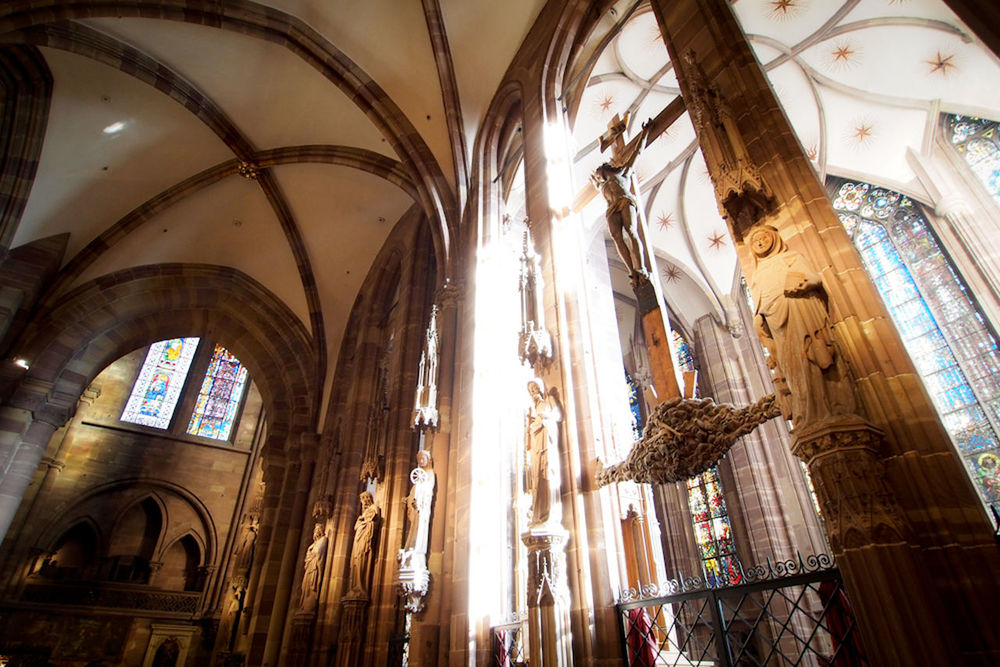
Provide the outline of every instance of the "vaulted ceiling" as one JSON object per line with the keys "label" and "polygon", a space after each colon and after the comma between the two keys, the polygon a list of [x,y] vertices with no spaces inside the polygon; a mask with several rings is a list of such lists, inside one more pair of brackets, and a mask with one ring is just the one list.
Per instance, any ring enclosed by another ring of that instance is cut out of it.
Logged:
{"label": "vaulted ceiling", "polygon": [[[902,191],[926,203],[931,203],[908,161],[908,152],[922,153],[940,127],[941,113],[955,113],[1000,119],[1000,88],[984,83],[1000,81],[1000,60],[981,46],[941,0],[853,0],[830,2],[811,0],[739,0],[732,4],[784,110],[821,179],[830,174],[862,179]],[[639,157],[636,167],[643,193],[650,238],[657,251],[664,291],[673,311],[687,328],[699,317],[709,312],[724,322],[726,300],[739,276],[734,247],[715,203],[713,189],[695,139],[693,128],[686,114]],[[604,159],[593,144],[615,114],[631,111],[633,127],[654,116],[679,95],[678,84],[651,10],[639,4],[630,15],[631,3],[617,5],[623,10],[615,36],[595,66],[583,96],[575,129],[578,183]],[[603,201],[594,200],[583,213],[590,225],[603,224]],[[632,332],[631,316],[624,313],[622,330]],[[623,270],[618,276],[622,293],[629,293]]]}
{"label": "vaulted ceiling", "polygon": [[[113,270],[160,262],[195,262],[233,267],[248,274],[284,301],[311,331],[326,354],[329,384],[351,305],[390,229],[412,205],[455,216],[477,130],[508,66],[545,3],[541,0],[497,3],[489,0],[380,1],[272,0],[266,2],[197,0],[146,2],[71,2],[15,0],[0,10],[0,32],[5,43],[38,45],[53,76],[53,92],[37,174],[12,246],[69,232],[61,291]],[[1000,80],[997,59],[983,51],[939,0],[821,2],[817,0],[740,0],[733,5],[819,173],[859,174],[891,186],[913,186],[905,150],[921,148],[941,109],[1000,117],[1000,89],[982,82]],[[735,260],[686,116],[642,156],[638,164],[650,225],[669,296],[680,313],[722,313],[721,300],[733,284]],[[679,93],[651,12],[640,6],[620,23],[635,1],[623,0],[598,28],[616,34],[591,74],[574,129],[580,149],[592,143],[614,113],[631,109],[638,121],[654,115]],[[580,150],[576,179],[581,184],[600,158],[595,151]],[[589,225],[602,224],[599,201],[583,211]]]}

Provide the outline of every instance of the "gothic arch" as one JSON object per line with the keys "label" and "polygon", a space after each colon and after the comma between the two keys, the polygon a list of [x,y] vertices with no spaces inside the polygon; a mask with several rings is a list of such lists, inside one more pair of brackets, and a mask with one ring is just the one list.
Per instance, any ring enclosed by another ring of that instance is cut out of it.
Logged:
{"label": "gothic arch", "polygon": [[[147,478],[126,478],[98,485],[72,500],[72,507],[63,507],[55,520],[39,534],[36,545],[43,548],[53,545],[68,529],[85,520],[95,532],[101,545],[106,548],[114,529],[126,511],[145,500],[150,499],[157,504],[163,517],[169,521],[169,510],[163,496],[167,494],[175,496],[192,509],[199,520],[204,534],[195,538],[203,552],[204,563],[214,562],[219,546],[217,527],[208,509],[202,501],[182,486],[167,480]],[[98,498],[116,493],[127,493],[131,489],[135,493],[120,504],[120,508],[115,517],[105,523],[106,530],[101,528],[101,523],[94,518],[94,508],[90,505]],[[155,551],[160,552],[164,551],[161,537]]]}
{"label": "gothic arch", "polygon": [[256,381],[268,411],[270,428],[266,452],[281,452],[289,435],[315,428],[312,394],[315,380],[315,352],[306,330],[292,312],[262,285],[233,268],[188,264],[163,264],[123,270],[89,282],[68,293],[30,323],[14,350],[31,364],[12,404],[35,411],[56,401],[65,411],[72,412],[72,404],[91,380],[113,360],[141,346],[166,338],[196,335],[219,341],[243,361]]}

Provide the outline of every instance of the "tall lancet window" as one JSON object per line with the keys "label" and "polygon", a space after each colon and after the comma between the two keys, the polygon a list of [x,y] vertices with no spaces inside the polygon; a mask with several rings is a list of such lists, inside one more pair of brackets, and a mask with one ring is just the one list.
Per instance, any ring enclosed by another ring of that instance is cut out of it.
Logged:
{"label": "tall lancet window", "polygon": [[178,399],[181,393],[190,365],[198,346],[199,338],[177,338],[153,343],[150,347],[120,419],[127,422],[162,429],[168,428]]}
{"label": "tall lancet window", "polygon": [[949,115],[945,121],[946,135],[959,154],[963,156],[970,168],[996,202],[1000,205],[1000,138],[996,121],[967,116]]}
{"label": "tall lancet window", "polygon": [[1000,454],[997,435],[1000,422],[1000,356],[995,338],[967,289],[940,246],[919,206],[903,194],[864,183],[830,178],[833,206],[854,242],[899,331],[905,346],[985,503],[1000,501]]}
{"label": "tall lancet window", "polygon": [[[718,470],[714,467],[687,481],[688,501],[698,550],[707,584],[713,585],[740,581],[740,568]],[[674,330],[673,337],[680,370],[684,372],[694,372],[695,366],[690,346],[684,337]]]}
{"label": "tall lancet window", "polygon": [[197,400],[187,428],[187,433],[219,440],[228,440],[239,406],[248,375],[247,370],[237,358],[220,345],[216,345],[206,373],[201,386]]}

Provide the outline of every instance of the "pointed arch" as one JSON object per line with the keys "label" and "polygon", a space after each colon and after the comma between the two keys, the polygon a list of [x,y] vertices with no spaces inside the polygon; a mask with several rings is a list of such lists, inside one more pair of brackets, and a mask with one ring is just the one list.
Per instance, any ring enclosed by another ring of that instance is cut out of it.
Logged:
{"label": "pointed arch", "polygon": [[67,293],[29,324],[15,349],[17,354],[30,360],[31,367],[14,402],[27,406],[37,403],[37,392],[45,390],[76,397],[105,366],[124,354],[155,341],[182,335],[212,338],[241,358],[259,386],[269,417],[268,450],[281,450],[290,432],[302,432],[316,427],[312,396],[316,381],[314,352],[306,329],[284,303],[259,283],[236,269],[198,264],[165,264],[131,268],[95,279]]}

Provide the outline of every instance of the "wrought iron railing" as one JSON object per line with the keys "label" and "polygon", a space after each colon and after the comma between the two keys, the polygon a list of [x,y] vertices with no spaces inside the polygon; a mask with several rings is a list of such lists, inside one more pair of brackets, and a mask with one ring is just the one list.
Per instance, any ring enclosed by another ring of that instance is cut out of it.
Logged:
{"label": "wrought iron railing", "polygon": [[528,664],[528,652],[523,629],[523,622],[519,621],[493,626],[492,630],[493,644],[492,649],[494,667],[518,667]]}
{"label": "wrought iron railing", "polygon": [[717,665],[723,667],[778,665],[861,667],[868,665],[857,626],[832,557],[827,555],[805,557],[775,562],[743,570],[729,582],[709,587],[701,577],[678,578],[662,585],[624,591],[618,604],[622,625],[622,649],[629,667],[652,667],[656,665]]}

